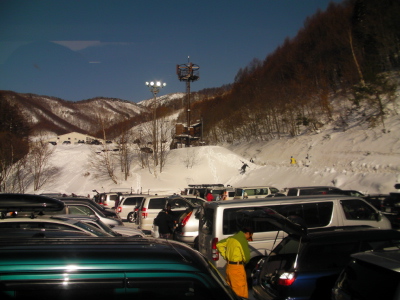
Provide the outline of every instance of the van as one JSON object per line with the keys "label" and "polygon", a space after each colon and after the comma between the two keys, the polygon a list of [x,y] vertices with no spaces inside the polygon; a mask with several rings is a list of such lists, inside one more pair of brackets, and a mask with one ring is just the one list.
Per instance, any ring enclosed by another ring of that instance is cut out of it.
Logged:
{"label": "van", "polygon": [[153,226],[154,220],[157,216],[159,212],[167,207],[167,203],[171,205],[171,209],[174,215],[175,220],[179,220],[180,215],[186,211],[186,210],[191,209],[194,205],[189,201],[180,196],[176,195],[171,196],[143,195],[143,199],[139,207],[138,212],[138,228],[144,230],[154,230]]}
{"label": "van", "polygon": [[225,260],[219,256],[216,246],[217,242],[232,235],[245,226],[250,227],[254,230],[253,241],[249,243],[252,260],[257,260],[262,256],[268,255],[277,243],[286,236],[284,232],[260,219],[254,218],[250,219],[245,217],[246,213],[269,207],[286,217],[297,218],[299,222],[303,222],[309,228],[320,228],[336,226],[357,226],[364,225],[391,230],[391,225],[388,219],[363,199],[348,196],[336,195],[328,195],[326,196],[317,196],[275,197],[263,199],[208,202],[204,203],[203,209],[200,213],[199,232],[199,251],[209,259],[218,268],[224,268]]}
{"label": "van", "polygon": [[241,187],[235,188],[235,192],[234,199],[243,199],[260,198],[264,198],[271,194],[274,194],[279,192],[278,188],[266,186],[254,186],[252,187]]}
{"label": "van", "polygon": [[338,188],[330,186],[305,186],[303,187],[297,187],[285,188],[284,190],[287,196],[299,196],[318,195],[336,194],[343,195],[350,195]]}

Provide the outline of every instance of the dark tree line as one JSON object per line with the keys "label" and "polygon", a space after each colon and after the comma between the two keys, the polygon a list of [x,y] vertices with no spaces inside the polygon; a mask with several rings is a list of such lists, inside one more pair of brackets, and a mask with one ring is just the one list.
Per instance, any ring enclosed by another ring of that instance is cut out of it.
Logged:
{"label": "dark tree line", "polygon": [[0,192],[5,190],[6,179],[11,166],[23,158],[29,151],[29,139],[30,129],[28,124],[17,106],[13,106],[6,99],[0,99]]}
{"label": "dark tree line", "polygon": [[193,110],[204,118],[204,131],[210,142],[231,141],[254,139],[266,140],[283,134],[295,135],[299,133],[299,126],[306,126],[311,130],[316,130],[332,118],[332,108],[330,100],[334,95],[342,95],[345,101],[352,101],[356,106],[362,101],[369,101],[372,107],[376,107],[376,117],[384,117],[383,99],[390,99],[395,87],[384,74],[391,72],[398,72],[400,65],[400,0],[348,0],[341,3],[331,3],[325,12],[319,11],[305,21],[304,26],[293,39],[287,38],[284,43],[262,61],[256,59],[238,72],[230,91],[194,104]]}

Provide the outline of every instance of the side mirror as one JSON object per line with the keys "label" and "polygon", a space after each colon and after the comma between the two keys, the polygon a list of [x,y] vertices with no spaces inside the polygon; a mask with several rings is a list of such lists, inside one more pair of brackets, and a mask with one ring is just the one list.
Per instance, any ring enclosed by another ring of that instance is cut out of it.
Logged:
{"label": "side mirror", "polygon": [[375,212],[375,218],[377,222],[378,220],[378,222],[382,220],[382,216],[381,212],[377,212],[376,214]]}

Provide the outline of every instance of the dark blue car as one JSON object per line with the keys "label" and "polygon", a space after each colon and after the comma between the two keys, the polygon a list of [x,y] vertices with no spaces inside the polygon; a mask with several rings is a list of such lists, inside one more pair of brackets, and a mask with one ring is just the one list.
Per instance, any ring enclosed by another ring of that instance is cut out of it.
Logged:
{"label": "dark blue car", "polygon": [[297,226],[299,230],[296,233],[296,223],[292,226],[285,226],[285,231],[290,234],[280,242],[270,254],[261,259],[252,273],[253,292],[256,299],[272,299],[276,300],[287,299],[295,300],[306,299],[330,299],[333,286],[343,268],[349,262],[351,254],[368,250],[381,249],[387,247],[400,245],[400,232],[393,230],[379,229],[366,226],[336,227],[308,230],[301,226]]}

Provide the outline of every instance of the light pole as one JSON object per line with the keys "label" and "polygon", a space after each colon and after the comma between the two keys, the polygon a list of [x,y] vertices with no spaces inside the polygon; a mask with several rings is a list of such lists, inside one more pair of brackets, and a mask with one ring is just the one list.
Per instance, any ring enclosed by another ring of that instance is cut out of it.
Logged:
{"label": "light pole", "polygon": [[158,144],[157,131],[156,112],[157,106],[156,97],[160,90],[162,88],[166,86],[166,83],[162,83],[161,81],[157,81],[157,82],[152,81],[150,82],[146,82],[146,86],[148,86],[153,95],[154,99],[153,100],[153,147],[153,153],[155,165],[158,165]]}

